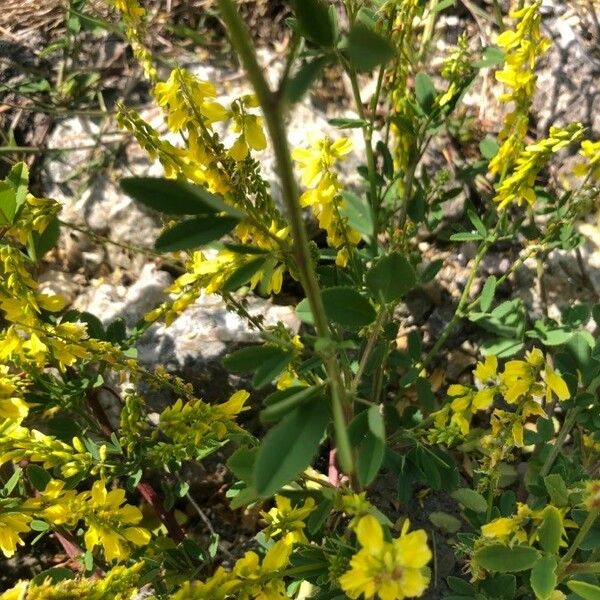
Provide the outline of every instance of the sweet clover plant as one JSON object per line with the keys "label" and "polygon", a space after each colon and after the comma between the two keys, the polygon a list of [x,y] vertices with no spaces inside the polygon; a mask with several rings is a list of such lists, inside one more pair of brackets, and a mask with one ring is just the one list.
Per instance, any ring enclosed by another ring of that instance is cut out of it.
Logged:
{"label": "sweet clover plant", "polygon": [[[55,567],[0,594],[0,599],[276,600],[286,598],[399,600],[424,596],[437,585],[435,530],[447,533],[461,569],[447,579],[448,599],[600,599],[599,475],[600,439],[600,347],[588,324],[600,324],[600,305],[574,304],[563,311],[562,321],[539,317],[519,298],[502,300],[497,291],[528,258],[579,247],[578,221],[598,208],[600,146],[578,122],[550,128],[546,138],[532,139],[530,123],[537,62],[551,44],[541,32],[540,2],[523,2],[505,18],[492,47],[478,48],[463,34],[435,73],[424,70],[436,19],[452,2],[409,0],[290,0],[291,42],[279,83],[270,87],[234,0],[216,0],[220,18],[249,82],[248,93],[224,104],[218,82],[203,81],[180,65],[163,74],[146,45],[145,10],[136,0],[113,0],[137,59],[141,64],[170,134],[167,139],[130,107],[119,106],[118,122],[164,170],[164,178],[134,177],[121,181],[124,192],[165,217],[154,249],[182,262],[182,272],[167,290],[168,298],[129,332],[119,319],[104,327],[94,315],[66,309],[61,296],[40,293],[35,277],[39,261],[58,241],[60,204],[28,193],[28,169],[20,162],[0,184],[0,359],[0,550],[7,559],[51,537],[70,558],[68,567]],[[216,294],[259,333],[262,342],[228,353],[222,364],[246,385],[217,404],[196,397],[190,384],[161,367],[149,371],[137,362],[134,343],[153,322],[171,323],[203,294]],[[435,340],[424,340],[415,329],[404,346],[397,342],[403,306],[411,292],[435,280],[443,261],[427,259],[419,249],[419,234],[438,230],[445,201],[457,197],[477,176],[488,184],[464,199],[464,217],[444,243],[477,247],[452,317]],[[173,503],[188,496],[189,482],[181,481],[168,499],[159,481],[223,448],[228,451],[230,509],[255,511],[260,525],[253,549],[223,555],[215,535],[207,545],[177,515]],[[427,151],[453,127],[466,93],[491,69],[494,74],[504,115],[475,157],[454,177],[427,162]],[[289,147],[285,119],[329,65],[338,65],[351,84],[355,116],[332,119],[340,134]],[[457,326],[471,321],[479,358],[469,380],[436,382],[436,366]],[[276,295],[292,281],[302,290],[294,311],[303,325],[297,332],[248,313],[247,294]],[[486,253],[509,240],[520,247],[519,257],[500,277],[490,276],[477,287]],[[429,493],[441,494],[455,504],[455,513],[432,512],[427,530],[411,525],[407,510]],[[581,154],[561,179],[562,189],[546,183],[544,169],[568,150]],[[255,154],[266,149],[274,155],[282,197],[275,197]],[[361,157],[361,185],[350,188],[337,167],[352,153]],[[167,388],[174,401],[152,419],[147,390]],[[98,395],[117,379],[118,420],[108,416]],[[259,411],[261,426],[240,425],[244,411]],[[320,246],[308,236],[308,217],[324,232]],[[343,133],[350,128],[362,130],[363,144],[357,148]],[[366,73],[376,83],[368,96],[360,84]],[[374,491],[387,484],[395,508]]]}

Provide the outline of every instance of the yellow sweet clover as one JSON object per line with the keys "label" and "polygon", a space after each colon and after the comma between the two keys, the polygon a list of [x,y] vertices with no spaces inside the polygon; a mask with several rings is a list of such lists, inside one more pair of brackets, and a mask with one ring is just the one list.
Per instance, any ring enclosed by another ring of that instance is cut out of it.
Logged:
{"label": "yellow sweet clover", "polygon": [[288,598],[282,576],[282,572],[289,563],[292,547],[287,540],[280,540],[269,547],[262,561],[256,553],[251,551],[245,553],[243,557],[237,560],[231,571],[218,567],[211,577],[203,582],[195,581],[184,584],[180,590],[171,596],[169,600],[227,600],[231,599],[258,600],[284,600]]}
{"label": "yellow sweet clover", "polygon": [[475,387],[459,384],[449,386],[448,395],[452,398],[452,402],[433,414],[436,427],[442,429],[448,425],[457,427],[463,435],[467,435],[470,430],[472,416],[477,412],[486,410],[491,407],[496,396],[501,396],[508,405],[515,405],[515,413],[495,408],[491,418],[492,435],[483,437],[482,442],[496,449],[502,436],[497,437],[507,431],[512,431],[513,443],[518,447],[523,447],[523,425],[530,416],[546,416],[541,402],[549,403],[555,396],[558,400],[564,401],[570,399],[570,392],[565,381],[544,358],[542,352],[537,348],[526,353],[524,360],[515,360],[507,361],[502,372],[498,373],[498,359],[493,356],[487,356],[484,362],[479,362],[474,370]]}
{"label": "yellow sweet clover", "polygon": [[429,573],[425,567],[433,556],[427,544],[427,536],[424,530],[408,531],[409,524],[406,520],[399,538],[394,539],[390,542],[385,541],[383,530],[376,518],[367,514],[359,520],[355,528],[355,532],[361,548],[351,559],[350,568],[339,580],[340,586],[350,598],[355,599],[362,596],[366,599],[377,597],[383,600],[401,600],[408,598],[421,596],[427,588],[429,581]]}
{"label": "yellow sweet clover", "polygon": [[90,492],[86,493],[84,519],[88,528],[84,536],[86,548],[92,550],[99,545],[103,547],[105,556],[108,562],[125,560],[129,556],[132,546],[143,546],[148,544],[151,537],[149,532],[142,527],[137,526],[142,519],[142,512],[136,507],[125,503],[125,491],[121,489],[106,490],[105,481],[99,480],[94,483]]}
{"label": "yellow sweet clover", "polygon": [[103,475],[107,467],[102,457],[106,458],[106,445],[101,445],[99,451],[100,460],[93,457],[85,447],[81,439],[74,437],[71,445],[34,429],[29,429],[14,423],[0,424],[0,465],[10,461],[17,463],[24,460],[41,463],[45,469],[59,468],[62,476],[67,478],[82,474],[97,475]]}
{"label": "yellow sweet clover", "polygon": [[524,147],[529,121],[529,114],[536,82],[535,67],[537,59],[550,48],[550,41],[541,34],[539,9],[542,3],[538,1],[510,13],[511,18],[518,20],[514,30],[508,30],[499,35],[496,43],[505,53],[505,61],[504,68],[496,72],[496,79],[508,87],[509,91],[499,97],[503,103],[514,103],[513,110],[504,118],[504,125],[499,134],[500,148],[489,164],[490,173],[505,175],[511,168]]}
{"label": "yellow sweet clover", "polygon": [[287,542],[295,544],[304,544],[308,543],[304,530],[306,526],[305,522],[315,508],[315,500],[311,497],[307,498],[301,506],[292,506],[291,500],[287,497],[279,495],[275,495],[275,506],[271,508],[268,512],[261,511],[261,515],[268,525],[262,532],[269,538],[276,539],[280,537],[284,538]]}
{"label": "yellow sweet clover", "polygon": [[456,48],[445,58],[440,71],[441,76],[449,82],[447,90],[436,99],[436,104],[441,107],[445,106],[456,96],[464,82],[470,76],[473,71],[471,54],[469,48],[469,42],[467,34],[463,33],[459,37]]}
{"label": "yellow sweet clover", "polygon": [[574,528],[578,525],[573,521],[565,518],[566,508],[559,509],[550,504],[541,509],[534,509],[523,503],[517,502],[516,513],[509,517],[498,517],[485,524],[481,528],[482,537],[477,545],[485,544],[489,541],[495,541],[509,545],[518,544],[534,545],[539,539],[539,528],[550,511],[554,512],[560,520],[561,532],[561,545],[565,546],[566,527]]}
{"label": "yellow sweet clover", "polygon": [[537,176],[542,168],[546,165],[553,155],[573,142],[580,140],[584,132],[583,125],[575,123],[563,128],[551,127],[549,137],[528,145],[519,153],[514,162],[511,173],[502,180],[496,188],[496,194],[494,201],[498,203],[498,209],[501,210],[511,203],[520,204],[524,201],[532,207],[537,199],[534,188]]}
{"label": "yellow sweet clover", "polygon": [[249,112],[248,108],[255,108],[259,105],[255,95],[246,95],[239,99],[234,101],[231,106],[231,112],[233,119],[233,131],[239,135],[234,143],[227,153],[236,161],[242,161],[246,159],[251,149],[259,151],[265,149],[267,144],[262,124],[261,118],[256,115]]}
{"label": "yellow sweet clover", "polygon": [[[163,411],[159,418],[158,428],[151,435],[157,441],[148,451],[147,458],[159,466],[174,460],[178,461],[195,459],[207,450],[217,445],[225,438],[228,433],[239,433],[244,431],[232,421],[241,412],[248,409],[245,404],[249,397],[249,393],[244,390],[238,390],[225,403],[214,405],[209,405],[198,399],[191,399],[185,403],[180,399]],[[166,436],[169,441],[163,441]]]}
{"label": "yellow sweet clover", "polygon": [[351,141],[347,138],[341,138],[335,141],[328,138],[324,138],[317,141],[309,148],[297,148],[293,150],[292,157],[300,167],[301,179],[303,185],[308,188],[302,195],[300,199],[301,206],[310,206],[318,222],[320,227],[327,232],[327,242],[329,246],[337,250],[336,265],[345,266],[349,259],[351,248],[359,243],[361,235],[348,224],[348,220],[342,215],[341,210],[344,205],[344,200],[341,195],[342,185],[333,169],[335,162],[343,158],[350,153],[352,148]]}
{"label": "yellow sweet clover", "polygon": [[14,499],[0,499],[0,549],[6,558],[14,555],[18,545],[25,545],[21,536],[29,531],[32,518],[30,507],[27,500],[22,504],[18,504]]}
{"label": "yellow sweet clover", "polygon": [[156,79],[157,73],[150,53],[144,44],[143,38],[145,32],[144,19],[146,11],[142,8],[137,0],[111,0],[117,10],[121,13],[123,21],[126,27],[126,34],[128,39],[131,44],[134,54],[142,67],[147,78],[151,80]]}
{"label": "yellow sweet clover", "polygon": [[28,388],[30,383],[26,376],[18,376],[10,372],[7,365],[0,365],[0,427],[3,419],[15,422],[20,422],[28,415],[29,409],[29,404],[24,400],[23,395],[24,391]]}
{"label": "yellow sweet clover", "polygon": [[0,595],[0,600],[72,600],[76,599],[87,600],[131,600],[137,596],[141,589],[141,577],[145,562],[140,561],[130,567],[116,566],[109,570],[104,577],[91,579],[81,578],[70,579],[54,582],[49,578],[38,584],[32,585],[27,581],[21,581],[16,586]]}
{"label": "yellow sweet clover", "polygon": [[594,142],[590,140],[584,140],[581,144],[580,153],[586,160],[587,162],[579,163],[574,167],[573,171],[575,175],[583,177],[589,177],[594,182],[600,181],[600,141]]}
{"label": "yellow sweet clover", "polygon": [[[392,40],[401,59],[394,62],[394,69],[388,74],[391,99],[392,112],[398,119],[391,119],[391,130],[394,134],[395,144],[394,160],[397,168],[405,172],[414,156],[417,139],[412,127],[399,127],[399,123],[412,123],[414,114],[412,107],[414,100],[414,95],[411,88],[410,80],[414,73],[413,67],[416,63],[414,34],[418,24],[419,0],[405,0],[401,2],[392,2],[388,4],[389,9],[395,16],[392,33]],[[400,186],[404,185],[401,179]]]}

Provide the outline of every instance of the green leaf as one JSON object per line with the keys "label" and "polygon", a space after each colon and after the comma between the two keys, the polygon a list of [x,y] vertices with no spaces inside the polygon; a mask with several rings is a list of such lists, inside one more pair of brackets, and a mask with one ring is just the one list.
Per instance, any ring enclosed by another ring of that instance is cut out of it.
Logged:
{"label": "green leaf", "polygon": [[356,118],[333,118],[328,120],[329,124],[339,129],[346,129],[361,128],[367,125],[369,123],[364,120]]}
{"label": "green leaf", "polygon": [[552,504],[558,507],[567,506],[569,501],[569,493],[566,484],[560,474],[550,474],[544,477],[544,483],[550,497]]}
{"label": "green leaf", "polygon": [[60,226],[58,218],[54,217],[49,222],[44,230],[40,233],[33,231],[30,239],[30,243],[33,247],[30,246],[29,251],[30,257],[39,261],[46,253],[54,248],[58,242],[60,235]]}
{"label": "green leaf", "polygon": [[432,13],[438,13],[446,9],[447,8],[452,6],[452,7],[456,5],[456,0],[441,0],[440,2],[434,5],[432,9]]}
{"label": "green leaf", "polygon": [[[281,399],[271,403],[264,409],[260,412],[260,418],[263,423],[268,423],[278,420],[286,414],[310,401],[323,389],[322,384],[308,387],[295,386],[274,394],[272,396],[277,395],[281,396]],[[291,389],[293,393],[286,393]]]}
{"label": "green leaf", "polygon": [[544,510],[544,517],[538,529],[538,537],[541,546],[544,551],[550,554],[556,554],[559,549],[562,536],[563,527],[561,513],[556,507],[549,505]]}
{"label": "green leaf", "polygon": [[31,581],[32,586],[39,586],[46,580],[50,580],[51,584],[55,584],[61,581],[73,579],[75,578],[75,573],[69,569],[62,567],[52,567],[37,574]]}
{"label": "green leaf", "polygon": [[490,46],[484,49],[482,59],[473,63],[473,66],[477,68],[484,68],[494,66],[500,64],[504,62],[504,53],[500,48]]}
{"label": "green leaf", "polygon": [[320,75],[323,69],[328,62],[328,57],[317,57],[312,60],[303,64],[288,81],[285,87],[284,93],[286,99],[289,104],[294,104],[300,101],[305,94]]}
{"label": "green leaf", "polygon": [[419,72],[415,78],[415,96],[420,107],[427,113],[430,111],[433,106],[437,93],[434,85],[430,77],[425,72]]}
{"label": "green leaf", "polygon": [[450,236],[450,241],[475,241],[482,240],[483,236],[479,233],[471,232],[458,232]]}
{"label": "green leaf", "polygon": [[517,572],[530,569],[535,563],[539,556],[539,552],[530,546],[518,545],[511,547],[500,544],[492,544],[482,548],[475,552],[474,557],[479,565],[489,571],[505,573],[508,572]]}
{"label": "green leaf", "polygon": [[301,407],[288,414],[283,420],[266,434],[259,448],[254,470],[254,486],[259,494],[266,497],[272,495],[285,485],[296,478],[310,464],[317,452],[319,445],[330,419],[329,406],[327,402],[320,400],[309,405]]}
{"label": "green leaf", "polygon": [[385,442],[385,424],[382,412],[382,406],[372,406],[368,408],[367,414],[368,426],[371,433],[376,437],[381,440]]}
{"label": "green leaf", "polygon": [[6,182],[12,186],[16,194],[16,205],[18,209],[25,201],[28,193],[29,177],[29,173],[27,165],[23,162],[20,162],[12,167],[6,178]]}
{"label": "green leaf", "polygon": [[496,277],[492,275],[486,279],[485,283],[482,290],[479,303],[480,305],[481,311],[486,312],[490,309],[495,293],[496,287]]}
{"label": "green leaf", "polygon": [[335,28],[327,4],[321,0],[294,0],[294,11],[299,27],[300,33],[309,40],[320,46],[329,47],[333,45],[335,41]]}
{"label": "green leaf", "polygon": [[554,556],[547,555],[538,559],[533,566],[531,573],[530,580],[531,586],[538,600],[548,600],[556,588],[557,582],[556,570],[557,562]]}
{"label": "green leaf", "polygon": [[180,180],[151,177],[132,177],[121,180],[121,186],[125,193],[148,207],[166,214],[175,215],[190,215],[213,214],[217,212],[224,212],[231,216],[243,218],[243,213],[225,204],[220,197],[199,186]]}
{"label": "green leaf", "polygon": [[454,499],[465,507],[477,513],[484,513],[487,509],[487,503],[484,497],[476,491],[469,488],[460,488],[451,493],[451,495]]}
{"label": "green leaf", "polygon": [[252,277],[261,270],[267,260],[267,257],[259,257],[250,260],[242,265],[231,274],[224,282],[220,289],[223,292],[233,292],[249,282]]}
{"label": "green leaf", "polygon": [[283,352],[282,356],[274,356],[270,359],[263,362],[262,363],[255,372],[252,382],[253,386],[257,389],[261,389],[276,379],[285,369],[290,363],[293,358],[293,352]]}
{"label": "green leaf", "polygon": [[429,519],[433,525],[449,533],[455,533],[460,530],[461,526],[461,521],[452,515],[441,511],[435,511],[429,514]]}
{"label": "green leaf", "polygon": [[351,192],[341,192],[344,202],[340,207],[340,214],[348,219],[348,223],[351,227],[365,236],[371,236],[373,232],[373,223],[371,211],[368,203],[363,200]]}
{"label": "green leaf", "polygon": [[416,285],[417,279],[413,268],[409,261],[401,254],[396,252],[392,252],[379,260],[370,268],[366,275],[366,283],[374,298],[378,300],[382,299],[385,302],[397,301],[401,298]]}
{"label": "green leaf", "polygon": [[25,472],[30,482],[35,489],[39,491],[44,491],[48,483],[51,481],[52,477],[47,471],[38,465],[34,464],[29,464],[26,468]]}
{"label": "green leaf", "polygon": [[35,519],[33,519],[29,524],[30,527],[33,531],[40,532],[46,531],[50,529],[50,525],[46,522],[41,520]]}
{"label": "green leaf", "polygon": [[486,137],[480,142],[479,147],[482,156],[488,160],[491,160],[497,153],[499,149],[499,146],[496,140],[490,137]]}
{"label": "green leaf", "polygon": [[358,448],[357,464],[356,464],[358,480],[362,487],[366,487],[374,480],[382,465],[385,453],[385,442],[370,431],[368,431],[361,442]]}
{"label": "green leaf", "polygon": [[387,145],[381,140],[376,143],[376,149],[381,156],[383,161],[382,172],[385,177],[389,180],[392,180],[394,175],[394,163],[393,158],[389,149]]}
{"label": "green leaf", "polygon": [[311,535],[316,534],[324,524],[331,513],[333,506],[333,501],[328,498],[324,498],[315,508],[308,518],[306,523],[308,531]]}
{"label": "green leaf", "polygon": [[343,52],[355,69],[359,71],[370,71],[379,65],[384,65],[395,56],[396,52],[394,47],[390,41],[364,24],[362,23],[356,23],[350,30],[343,46]]}
{"label": "green leaf", "polygon": [[16,213],[17,205],[17,197],[16,192],[12,186],[12,185],[4,181],[0,181],[0,226],[4,227],[12,225]]}
{"label": "green leaf", "polygon": [[275,346],[266,345],[260,346],[250,346],[236,351],[227,355],[223,360],[223,364],[226,369],[233,373],[248,373],[253,372],[260,367],[263,362],[270,360],[275,357],[279,357],[288,354],[284,350]]}
{"label": "green leaf", "polygon": [[572,580],[567,583],[567,587],[578,595],[585,600],[598,600],[600,597],[600,586],[595,585],[582,581],[576,580]]}
{"label": "green leaf", "polygon": [[246,483],[252,482],[254,465],[257,456],[258,448],[249,448],[245,446],[240,446],[229,458],[226,464],[230,471],[240,480]]}
{"label": "green leaf", "polygon": [[286,367],[293,358],[293,354],[289,351],[273,346],[264,345],[244,348],[228,355],[223,359],[223,364],[226,369],[234,373],[243,373],[254,372],[253,385],[258,389],[265,386],[278,376]]}
{"label": "green leaf", "polygon": [[207,215],[189,219],[177,224],[163,232],[157,239],[155,243],[155,249],[159,252],[169,252],[194,249],[202,246],[219,239],[233,229],[239,221],[236,217]]}
{"label": "green leaf", "polygon": [[376,315],[374,309],[368,300],[361,295],[355,288],[343,286],[325,288],[321,293],[323,303],[327,316],[331,321],[340,325],[352,328],[359,328],[368,325],[374,320]]}

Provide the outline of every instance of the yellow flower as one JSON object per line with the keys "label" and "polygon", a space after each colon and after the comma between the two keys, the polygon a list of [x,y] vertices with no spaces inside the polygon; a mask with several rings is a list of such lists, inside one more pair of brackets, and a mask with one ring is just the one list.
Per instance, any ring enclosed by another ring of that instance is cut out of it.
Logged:
{"label": "yellow flower", "polygon": [[524,200],[532,207],[537,199],[534,189],[537,176],[541,169],[545,166],[552,156],[573,142],[581,138],[584,130],[580,123],[575,123],[563,128],[551,127],[549,137],[527,146],[518,154],[513,167],[513,172],[502,180],[496,189],[496,195],[493,200],[498,203],[498,209],[501,210],[511,203],[521,204]]}
{"label": "yellow flower", "polygon": [[342,185],[332,168],[336,160],[342,158],[350,152],[352,148],[350,140],[346,138],[341,138],[333,143],[328,137],[317,141],[311,148],[297,148],[292,152],[292,156],[299,165],[302,183],[309,188],[302,195],[300,199],[301,206],[310,206],[322,229],[327,232],[327,242],[329,246],[338,250],[336,261],[337,266],[346,266],[349,258],[349,248],[357,245],[361,238],[360,233],[349,226],[347,219],[341,215],[341,211],[345,202],[341,194]]}
{"label": "yellow flower", "polygon": [[1,594],[0,595],[0,600],[25,600],[27,589],[29,585],[29,581],[19,581],[15,586]]}
{"label": "yellow flower", "polygon": [[341,159],[352,151],[352,144],[349,138],[340,138],[334,142],[328,138],[319,139],[311,148],[298,148],[293,150],[292,157],[300,166],[301,178],[302,184],[307,187],[313,187],[319,179],[322,173],[328,172],[332,167],[337,159]]}
{"label": "yellow flower", "polygon": [[408,533],[408,521],[403,529],[400,537],[389,542],[384,541],[383,529],[376,518],[371,515],[366,515],[360,519],[356,527],[356,536],[362,548],[350,560],[350,570],[340,577],[339,582],[343,590],[350,598],[355,599],[362,595],[368,600],[377,596],[382,600],[401,600],[408,598],[421,596],[425,591],[429,582],[429,576],[425,568],[432,555],[427,543],[427,537],[424,530],[419,530]]}
{"label": "yellow flower", "polygon": [[98,545],[102,545],[107,561],[120,560],[126,559],[130,553],[130,544],[137,546],[144,546],[150,541],[151,535],[145,528],[135,526],[142,520],[142,513],[137,507],[130,505],[121,506],[125,500],[125,491],[121,489],[115,489],[107,492],[104,481],[100,480],[93,484],[91,492],[87,496],[88,501],[85,519],[88,529],[84,536],[86,548],[91,551]]}
{"label": "yellow flower", "polygon": [[29,524],[32,518],[31,516],[17,510],[9,508],[2,508],[0,505],[0,549],[3,553],[5,557],[9,557],[13,556],[18,545],[25,545],[20,535],[26,533],[30,530]]}
{"label": "yellow flower", "polygon": [[248,156],[250,148],[257,150],[261,150],[265,149],[267,144],[262,125],[262,119],[256,115],[249,113],[248,109],[257,105],[256,99],[252,96],[245,96],[240,99],[233,102],[231,106],[233,119],[233,131],[240,134],[233,145],[227,153],[236,161],[243,161]]}
{"label": "yellow flower", "polygon": [[592,180],[596,181],[600,180],[600,141],[594,142],[586,140],[581,143],[580,154],[588,160],[585,163],[581,163],[576,165],[573,170],[575,175],[585,177],[589,174]]}
{"label": "yellow flower", "polygon": [[267,523],[267,527],[262,531],[266,536],[270,538],[284,537],[289,543],[300,543],[304,544],[308,543],[307,539],[304,533],[305,521],[314,509],[315,503],[312,497],[307,498],[302,506],[298,506],[292,507],[290,499],[284,496],[276,495],[275,499],[276,505],[267,512],[261,511],[261,514]]}
{"label": "yellow flower", "polygon": [[519,503],[517,509],[517,514],[511,517],[499,517],[482,526],[481,529],[482,535],[487,538],[497,539],[502,542],[514,541],[523,542],[527,541],[527,535],[523,527],[534,514],[526,504]]}

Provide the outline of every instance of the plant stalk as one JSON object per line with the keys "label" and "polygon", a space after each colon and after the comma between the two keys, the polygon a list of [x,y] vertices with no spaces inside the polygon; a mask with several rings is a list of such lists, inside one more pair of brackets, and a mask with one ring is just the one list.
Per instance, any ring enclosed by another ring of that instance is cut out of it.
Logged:
{"label": "plant stalk", "polygon": [[[298,199],[298,193],[283,117],[282,105],[279,98],[270,89],[263,75],[263,70],[258,63],[248,31],[232,0],[219,0],[221,16],[227,28],[232,45],[241,60],[261,106],[272,143],[282,187],[282,194],[290,222],[294,246],[294,254],[300,278],[312,312],[317,333],[321,338],[333,342],[328,320],[324,308],[310,250],[309,241]],[[351,405],[349,404],[337,359],[332,353],[328,352],[322,357],[330,382],[332,397],[332,409],[337,450],[342,468],[347,475],[352,474],[354,467],[350,443],[346,426],[347,420],[351,415]]]}

